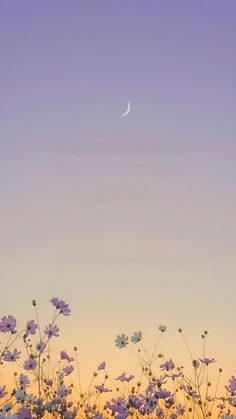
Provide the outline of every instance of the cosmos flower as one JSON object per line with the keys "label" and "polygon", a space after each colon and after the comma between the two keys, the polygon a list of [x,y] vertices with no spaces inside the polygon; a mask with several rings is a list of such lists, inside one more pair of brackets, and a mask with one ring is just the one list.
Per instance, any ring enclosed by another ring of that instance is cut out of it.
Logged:
{"label": "cosmos flower", "polygon": [[64,368],[63,367],[63,371],[65,375],[66,376],[67,376],[73,372],[74,368],[71,364],[70,366],[68,366]]}
{"label": "cosmos flower", "polygon": [[106,362],[104,361],[98,365],[97,370],[101,370],[105,369],[106,365]]}
{"label": "cosmos flower", "polygon": [[25,390],[27,386],[28,387],[30,385],[30,381],[27,376],[21,373],[18,379],[19,384],[22,389]]}
{"label": "cosmos flower", "polygon": [[29,409],[25,407],[23,407],[18,411],[17,416],[18,414],[18,419],[32,419],[32,415]]}
{"label": "cosmos flower", "polygon": [[15,331],[16,325],[16,319],[11,315],[2,317],[0,323],[0,331],[4,333],[11,332],[12,334],[16,333],[16,329]]}
{"label": "cosmos flower", "polygon": [[103,384],[99,385],[94,386],[95,389],[101,393],[108,392],[112,391],[110,390],[103,386],[105,385]]}
{"label": "cosmos flower", "polygon": [[17,389],[15,393],[15,398],[17,402],[24,402],[25,400],[26,395],[24,390],[20,389]]}
{"label": "cosmos flower", "polygon": [[135,344],[141,341],[142,337],[142,332],[140,331],[138,332],[134,332],[133,336],[131,338],[131,342]]}
{"label": "cosmos flower", "polygon": [[179,403],[176,407],[176,411],[179,416],[183,416],[186,410],[186,407],[180,404]]}
{"label": "cosmos flower", "polygon": [[61,350],[60,355],[61,360],[67,360],[69,363],[75,360],[73,357],[69,357],[69,355],[65,352],[67,351],[62,351]]}
{"label": "cosmos flower", "polygon": [[69,392],[68,388],[64,385],[61,385],[58,390],[58,396],[62,397],[66,397],[69,393]]}
{"label": "cosmos flower", "polygon": [[194,360],[193,359],[192,364],[195,369],[198,369],[200,366],[200,362],[198,360]]}
{"label": "cosmos flower", "polygon": [[47,386],[52,386],[53,384],[53,380],[51,379],[45,379],[44,381]]}
{"label": "cosmos flower", "polygon": [[35,335],[36,333],[36,329],[37,331],[38,325],[33,321],[35,320],[29,320],[26,325],[26,336],[30,335],[28,334]]}
{"label": "cosmos flower", "polygon": [[37,363],[35,359],[34,358],[30,358],[24,362],[23,366],[25,370],[35,370],[37,365]]}
{"label": "cosmos flower", "polygon": [[183,385],[182,387],[186,393],[190,396],[195,397],[193,398],[199,399],[200,397],[200,395],[194,390],[193,390],[191,386],[187,385],[188,386]]}
{"label": "cosmos flower", "polygon": [[59,329],[57,325],[55,325],[49,324],[49,326],[46,326],[45,333],[48,337],[49,339],[53,337],[54,335],[54,337],[58,337],[59,335]]}
{"label": "cosmos flower", "polygon": [[232,376],[229,380],[229,385],[224,387],[226,388],[226,390],[230,392],[232,395],[236,395],[236,377],[234,376]]}
{"label": "cosmos flower", "polygon": [[7,394],[9,393],[6,391],[6,386],[4,385],[0,387],[0,398],[2,398]]}
{"label": "cosmos flower", "polygon": [[166,331],[167,327],[164,325],[159,325],[159,329],[162,333]]}
{"label": "cosmos flower", "polygon": [[211,363],[217,362],[216,361],[216,360],[212,358],[213,359],[210,359],[206,357],[203,359],[198,359],[207,366]]}
{"label": "cosmos flower", "polygon": [[11,362],[15,362],[18,358],[19,360],[21,352],[16,349],[14,349],[13,352],[9,351],[9,350],[5,353],[3,357],[4,361]]}
{"label": "cosmos flower", "polygon": [[118,380],[122,382],[127,382],[131,381],[134,377],[134,375],[126,376],[125,372],[124,374],[123,372],[122,375],[121,375],[115,379]]}
{"label": "cosmos flower", "polygon": [[54,307],[56,307],[57,310],[59,310],[59,312],[66,316],[70,315],[71,311],[68,305],[63,300],[59,300],[59,299],[54,297],[50,300]]}
{"label": "cosmos flower", "polygon": [[118,335],[115,341],[115,343],[118,348],[122,348],[126,346],[128,343],[129,337],[124,334],[120,334],[122,335]]}
{"label": "cosmos flower", "polygon": [[40,341],[36,346],[36,351],[39,351],[41,354],[43,352],[46,346],[46,344],[42,341]]}
{"label": "cosmos flower", "polygon": [[172,360],[171,358],[170,360],[165,362],[164,364],[160,365],[160,369],[168,371],[173,370],[175,367],[175,365],[173,361]]}
{"label": "cosmos flower", "polygon": [[107,401],[106,404],[106,406],[115,413],[121,413],[123,412],[126,405],[126,401],[124,397],[119,397],[116,399],[112,398],[111,401]]}

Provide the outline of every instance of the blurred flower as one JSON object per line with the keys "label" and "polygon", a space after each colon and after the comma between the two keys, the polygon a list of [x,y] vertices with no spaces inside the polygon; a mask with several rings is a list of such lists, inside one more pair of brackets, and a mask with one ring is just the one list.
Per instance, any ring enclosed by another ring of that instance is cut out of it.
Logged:
{"label": "blurred flower", "polygon": [[198,360],[194,360],[193,359],[192,364],[195,369],[198,369],[200,366],[200,362]]}
{"label": "blurred flower", "polygon": [[142,332],[140,331],[138,332],[134,332],[133,336],[131,338],[131,342],[135,344],[141,341],[142,337]]}
{"label": "blurred flower", "polygon": [[73,357],[69,357],[69,355],[65,352],[67,351],[62,351],[61,350],[60,355],[61,360],[68,360],[66,361],[71,362],[75,360]]}
{"label": "blurred flower", "polygon": [[4,354],[3,359],[4,361],[11,362],[15,362],[18,358],[19,360],[21,352],[16,349],[14,349],[13,352],[9,351],[9,350]]}
{"label": "blurred flower", "polygon": [[18,389],[17,391],[16,389],[15,395],[16,401],[19,402],[23,402],[25,401],[25,397],[26,395],[24,390]]}
{"label": "blurred flower", "polygon": [[176,411],[178,415],[183,416],[186,410],[185,406],[184,406],[180,404],[179,403],[176,407]]}
{"label": "blurred flower", "polygon": [[58,390],[58,395],[61,397],[66,397],[69,393],[69,391],[65,385],[61,385]]}
{"label": "blurred flower", "polygon": [[98,365],[97,370],[101,370],[105,369],[106,365],[106,363],[104,360],[102,363]]}
{"label": "blurred flower", "polygon": [[115,343],[118,348],[122,348],[126,346],[128,343],[129,337],[124,334],[120,334],[122,335],[118,335],[115,341]]}
{"label": "blurred flower", "polygon": [[68,367],[63,368],[63,373],[64,371],[65,376],[67,376],[72,373],[72,372],[74,369],[74,368],[71,364],[70,366],[66,366]]}
{"label": "blurred flower", "polygon": [[49,339],[54,336],[54,337],[58,337],[59,335],[59,329],[57,325],[48,324],[50,325],[48,326],[46,326],[45,333],[48,337]]}
{"label": "blurred flower", "polygon": [[27,376],[23,374],[20,374],[19,378],[18,379],[19,384],[22,388],[24,391],[30,384],[30,382]]}
{"label": "blurred flower", "polygon": [[6,386],[4,385],[0,387],[0,398],[2,398],[7,394],[9,393],[6,391]]}
{"label": "blurred flower", "polygon": [[59,310],[59,312],[66,316],[68,316],[71,312],[70,308],[69,308],[68,304],[66,304],[63,300],[59,300],[59,299],[54,297],[50,300],[53,305]]}
{"label": "blurred flower", "polygon": [[175,367],[175,365],[173,361],[172,360],[171,358],[170,360],[165,362],[164,364],[160,365],[160,369],[168,371],[173,370]]}
{"label": "blurred flower", "polygon": [[35,359],[33,358],[29,358],[29,359],[25,361],[23,365],[24,369],[29,370],[35,370],[37,365],[37,363]]}
{"label": "blurred flower", "polygon": [[94,386],[96,390],[100,392],[101,393],[108,392],[112,391],[110,390],[105,387],[104,388],[104,384],[101,385],[98,385]]}
{"label": "blurred flower", "polygon": [[46,344],[42,341],[40,341],[36,346],[36,351],[40,351],[38,352],[42,353],[46,346]]}
{"label": "blurred flower", "polygon": [[36,333],[36,329],[37,331],[38,325],[33,321],[35,320],[29,320],[26,325],[26,336],[30,335],[28,334],[35,335]]}
{"label": "blurred flower", "polygon": [[232,394],[230,395],[236,395],[236,380],[235,376],[232,376],[229,380],[229,385],[224,387],[228,390],[226,391],[228,391]]}
{"label": "blurred flower", "polygon": [[165,325],[159,325],[159,329],[161,332],[165,332],[167,328]]}
{"label": "blurred flower", "polygon": [[10,332],[13,333],[11,334],[16,333],[15,327],[16,329],[16,319],[11,315],[2,317],[0,323],[0,331],[4,333]]}
{"label": "blurred flower", "polygon": [[18,419],[32,419],[32,415],[29,409],[25,407],[23,407],[18,411],[17,416],[18,414]]}
{"label": "blurred flower", "polygon": [[46,385],[51,386],[53,385],[53,380],[51,379],[45,379],[44,381]]}
{"label": "blurred flower", "polygon": [[124,374],[123,372],[122,375],[121,375],[115,379],[118,380],[122,382],[127,382],[131,381],[134,377],[134,375],[126,376],[125,372]]}
{"label": "blurred flower", "polygon": [[212,358],[213,359],[210,359],[206,357],[207,358],[201,359],[199,360],[207,366],[211,363],[217,362],[216,361],[216,360]]}
{"label": "blurred flower", "polygon": [[200,397],[200,396],[191,386],[187,385],[188,386],[183,385],[182,387],[186,393],[190,396],[195,397],[193,398],[199,399]]}

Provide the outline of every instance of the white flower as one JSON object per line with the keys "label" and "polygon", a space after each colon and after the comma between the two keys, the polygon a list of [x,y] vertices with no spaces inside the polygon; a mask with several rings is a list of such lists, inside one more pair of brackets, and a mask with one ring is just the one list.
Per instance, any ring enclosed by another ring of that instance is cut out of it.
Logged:
{"label": "white flower", "polygon": [[138,332],[134,332],[133,336],[131,337],[131,341],[135,344],[141,341],[142,337],[142,332],[140,331]]}
{"label": "white flower", "polygon": [[165,332],[167,328],[165,325],[159,325],[159,329],[161,332]]}
{"label": "white flower", "polygon": [[38,399],[37,396],[36,396],[33,394],[28,394],[30,395],[26,395],[26,398],[27,402],[31,403],[35,403]]}
{"label": "white flower", "polygon": [[24,402],[26,397],[26,394],[24,390],[18,389],[15,393],[15,397],[17,402]]}
{"label": "white flower", "polygon": [[129,337],[124,334],[120,334],[122,335],[118,335],[115,341],[116,346],[120,348],[121,348],[125,347],[128,343]]}

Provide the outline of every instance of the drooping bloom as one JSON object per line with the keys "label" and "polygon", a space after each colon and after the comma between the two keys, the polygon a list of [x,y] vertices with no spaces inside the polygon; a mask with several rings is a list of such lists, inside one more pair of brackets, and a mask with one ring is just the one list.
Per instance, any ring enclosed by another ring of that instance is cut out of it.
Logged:
{"label": "drooping bloom", "polygon": [[53,385],[53,380],[51,379],[45,379],[44,381],[46,385],[51,386]]}
{"label": "drooping bloom", "polygon": [[188,395],[193,397],[197,399],[201,398],[200,397],[200,395],[189,385],[184,385],[182,386],[184,390]]}
{"label": "drooping bloom", "polygon": [[39,351],[41,354],[43,352],[46,346],[46,344],[42,341],[40,341],[36,346],[36,351]]}
{"label": "drooping bloom", "polygon": [[176,411],[179,416],[183,416],[186,410],[186,407],[180,404],[179,403],[176,407]]}
{"label": "drooping bloom", "polygon": [[29,320],[28,322],[27,320],[26,329],[26,336],[30,335],[28,334],[35,335],[36,333],[36,329],[37,331],[38,325],[33,321],[35,320]]}
{"label": "drooping bloom", "polygon": [[25,375],[21,373],[18,379],[19,384],[22,389],[25,390],[27,386],[28,387],[30,385],[30,381],[27,376],[28,375]]}
{"label": "drooping bloom", "polygon": [[69,355],[65,352],[67,351],[62,351],[61,350],[60,355],[61,360],[67,360],[69,363],[75,360],[73,357],[69,357]]}
{"label": "drooping bloom", "polygon": [[120,334],[122,335],[118,335],[115,341],[115,343],[118,348],[122,348],[126,346],[128,343],[129,337],[124,334]]}
{"label": "drooping bloom", "polygon": [[50,300],[54,307],[59,310],[59,312],[66,316],[70,315],[71,311],[68,304],[64,303],[66,302],[62,300],[59,300],[59,299],[55,297]]}
{"label": "drooping bloom", "polygon": [[15,362],[18,358],[19,360],[21,352],[16,349],[14,349],[13,352],[9,351],[9,350],[4,354],[3,359],[4,361],[11,362]]}
{"label": "drooping bloom", "polygon": [[11,332],[12,334],[16,333],[16,329],[15,331],[16,325],[16,319],[12,316],[13,315],[3,316],[0,322],[0,331],[4,333]]}
{"label": "drooping bloom", "polygon": [[140,331],[138,332],[134,332],[133,336],[131,338],[131,342],[135,344],[141,341],[142,339],[142,332]]}
{"label": "drooping bloom", "polygon": [[194,360],[193,359],[192,364],[195,369],[198,369],[200,366],[200,362],[198,360]]}
{"label": "drooping bloom", "polygon": [[108,392],[112,391],[110,390],[103,386],[105,385],[103,384],[100,385],[96,385],[94,386],[96,390],[100,392],[101,393]]}
{"label": "drooping bloom", "polygon": [[98,365],[97,370],[101,370],[105,369],[106,365],[106,362],[104,361]]}
{"label": "drooping bloom", "polygon": [[171,358],[170,360],[165,362],[164,364],[160,365],[160,369],[168,371],[173,370],[175,367],[175,365],[173,361],[172,360]]}
{"label": "drooping bloom", "polygon": [[122,375],[121,375],[115,379],[118,380],[122,382],[127,382],[131,381],[134,377],[134,375],[126,376],[127,375],[123,372]]}
{"label": "drooping bloom", "polygon": [[68,366],[64,368],[63,367],[63,371],[65,375],[66,376],[67,376],[72,373],[74,369],[73,365],[69,365],[71,366]]}
{"label": "drooping bloom", "polygon": [[55,325],[49,324],[49,326],[46,326],[45,333],[48,337],[49,339],[53,337],[54,335],[54,337],[58,337],[59,335],[59,329],[57,325]]}
{"label": "drooping bloom", "polygon": [[29,358],[29,359],[25,361],[23,365],[24,369],[29,370],[35,370],[37,365],[37,363],[35,359],[33,358]]}
{"label": "drooping bloom", "polygon": [[228,391],[232,394],[230,395],[236,395],[236,377],[234,376],[233,376],[229,379],[229,383],[227,387],[226,385],[225,387],[227,390]]}

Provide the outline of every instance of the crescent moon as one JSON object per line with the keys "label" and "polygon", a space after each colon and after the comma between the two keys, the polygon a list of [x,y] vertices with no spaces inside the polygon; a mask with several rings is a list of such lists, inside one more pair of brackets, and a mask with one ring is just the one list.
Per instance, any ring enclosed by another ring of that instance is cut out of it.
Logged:
{"label": "crescent moon", "polygon": [[123,118],[129,114],[127,113],[129,113],[131,108],[130,103],[131,102],[127,101],[127,111],[126,109],[125,114],[124,112],[121,116],[121,118]]}

